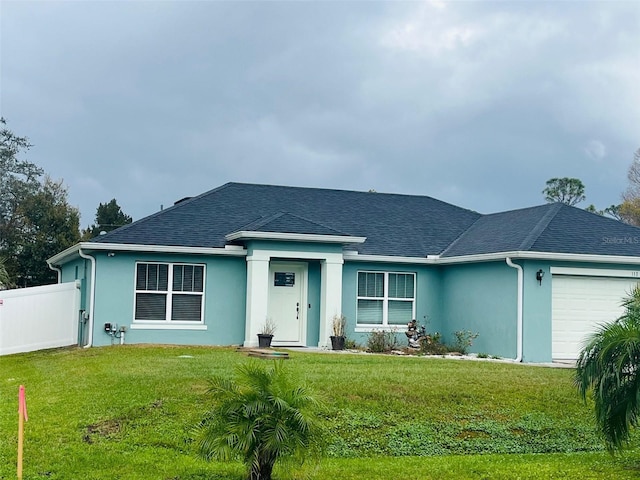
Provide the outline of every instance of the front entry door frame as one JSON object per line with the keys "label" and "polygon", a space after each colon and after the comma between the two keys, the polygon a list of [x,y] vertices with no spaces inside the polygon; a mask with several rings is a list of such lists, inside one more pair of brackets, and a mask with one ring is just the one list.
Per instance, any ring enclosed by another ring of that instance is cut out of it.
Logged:
{"label": "front entry door frame", "polygon": [[[244,347],[254,347],[258,345],[257,336],[268,315],[269,278],[270,262],[295,263],[301,263],[307,266],[306,260],[320,261],[321,265],[320,318],[318,347],[327,348],[330,344],[331,325],[333,316],[342,311],[341,305],[342,297],[342,269],[344,261],[342,253],[316,251],[263,249],[254,248],[246,258],[247,264],[247,279],[245,337]],[[306,342],[307,312],[305,308],[305,318],[303,336],[303,342]],[[305,291],[305,301],[309,300]]]}
{"label": "front entry door frame", "polygon": [[308,264],[303,262],[277,261],[271,261],[269,271],[269,286],[268,309],[267,317],[275,323],[276,329],[272,343],[275,346],[305,346],[307,329],[308,281]]}

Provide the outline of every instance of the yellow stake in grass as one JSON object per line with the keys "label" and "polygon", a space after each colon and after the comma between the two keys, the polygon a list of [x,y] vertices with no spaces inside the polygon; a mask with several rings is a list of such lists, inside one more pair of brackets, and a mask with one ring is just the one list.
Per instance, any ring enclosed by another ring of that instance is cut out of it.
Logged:
{"label": "yellow stake in grass", "polygon": [[25,387],[22,385],[20,385],[19,390],[19,421],[18,423],[19,427],[18,434],[18,447],[17,470],[17,474],[18,480],[22,480],[23,476],[22,474],[23,466],[23,451],[24,429],[24,421],[28,421],[27,409],[26,404]]}

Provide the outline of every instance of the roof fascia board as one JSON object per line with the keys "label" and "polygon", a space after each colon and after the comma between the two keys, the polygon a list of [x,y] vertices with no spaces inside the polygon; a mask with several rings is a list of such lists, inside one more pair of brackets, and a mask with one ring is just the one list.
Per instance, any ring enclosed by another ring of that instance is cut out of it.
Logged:
{"label": "roof fascia board", "polygon": [[327,243],[364,243],[367,237],[362,237],[338,235],[304,234],[276,232],[246,231],[238,231],[224,236],[227,241],[242,240],[269,240],[292,241],[314,242]]}
{"label": "roof fascia board", "polygon": [[47,264],[52,265],[59,265],[61,260],[63,260],[69,257],[79,257],[79,250],[87,246],[87,242],[81,242],[74,245],[53,256],[46,260]]}
{"label": "roof fascia board", "polygon": [[478,262],[503,260],[507,257],[514,259],[523,259],[538,260],[604,263],[640,264],[640,256],[623,256],[592,254],[577,254],[528,251],[513,251],[494,253],[442,258],[438,259],[437,263],[442,264],[448,264]]}
{"label": "roof fascia board", "polygon": [[542,252],[520,251],[513,251],[485,254],[481,254],[444,258],[436,256],[429,256],[428,258],[375,255],[364,255],[349,253],[345,253],[344,258],[345,261],[360,261],[392,263],[434,264],[439,265],[455,264],[479,262],[502,261],[506,258],[537,260],[582,262],[599,263],[630,264],[636,264],[640,265],[640,257],[636,256],[616,256],[610,255],[576,254]]}
{"label": "roof fascia board", "polygon": [[428,258],[422,257],[410,257],[396,256],[374,255],[362,254],[344,253],[344,261],[372,262],[393,263],[420,264],[433,264],[437,263],[437,258],[430,256]]}
{"label": "roof fascia board", "polygon": [[[514,251],[443,258],[438,256],[420,257],[411,257],[376,255],[366,255],[350,253],[344,253],[344,261],[442,265],[480,262],[501,261],[508,257],[515,259],[601,263],[640,265],[640,256],[625,256],[558,253],[523,251]],[[128,244],[81,242],[55,255],[47,260],[47,264],[58,265],[61,261],[74,257],[79,257],[79,250],[92,251],[127,251],[138,252],[216,255],[247,256],[247,250],[239,246],[227,246],[223,248]],[[311,241],[308,237],[327,237],[334,240],[335,236],[297,234],[298,240]],[[340,237],[338,238],[361,239],[364,243],[365,237]],[[288,241],[293,240],[288,233]],[[314,241],[331,241],[322,239]]]}
{"label": "roof fascia board", "polygon": [[61,261],[72,257],[79,256],[78,251],[81,249],[85,251],[122,251],[139,252],[162,253],[214,255],[247,256],[247,250],[239,246],[227,246],[223,248],[175,246],[165,245],[120,244],[111,243],[81,242],[48,259],[47,263],[56,265]]}

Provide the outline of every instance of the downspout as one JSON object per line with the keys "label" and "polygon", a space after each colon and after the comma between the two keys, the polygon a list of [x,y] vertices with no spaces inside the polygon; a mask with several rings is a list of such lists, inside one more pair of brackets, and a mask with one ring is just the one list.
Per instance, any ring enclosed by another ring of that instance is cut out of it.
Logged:
{"label": "downspout", "polygon": [[88,348],[92,346],[94,325],[94,308],[95,294],[96,272],[96,262],[95,257],[85,254],[80,247],[78,253],[80,257],[91,261],[91,285],[89,299],[89,326],[88,341],[84,348]]}
{"label": "downspout", "polygon": [[52,270],[57,272],[57,282],[58,284],[61,283],[61,269],[47,262],[48,267]]}
{"label": "downspout", "polygon": [[523,270],[522,266],[513,263],[510,257],[506,257],[505,259],[508,266],[517,269],[517,353],[516,358],[513,359],[514,362],[522,362],[523,352],[523,296],[524,292],[523,287]]}

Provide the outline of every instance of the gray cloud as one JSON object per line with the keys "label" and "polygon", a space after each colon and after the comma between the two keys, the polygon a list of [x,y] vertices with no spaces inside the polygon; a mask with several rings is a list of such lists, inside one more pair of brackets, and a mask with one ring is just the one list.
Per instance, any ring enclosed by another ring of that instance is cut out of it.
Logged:
{"label": "gray cloud", "polygon": [[587,202],[603,207],[617,202],[626,185],[626,170],[640,141],[640,31],[640,7],[632,2],[399,2],[318,2],[4,2],[0,5],[2,48],[0,52],[1,112],[16,133],[28,135],[35,145],[28,157],[68,184],[71,202],[81,207],[84,225],[91,222],[98,203],[116,197],[126,212],[138,219],[182,197],[200,193],[228,181],[240,181],[425,194],[483,212],[511,209],[541,203],[543,183],[552,176],[579,176],[587,186]]}

